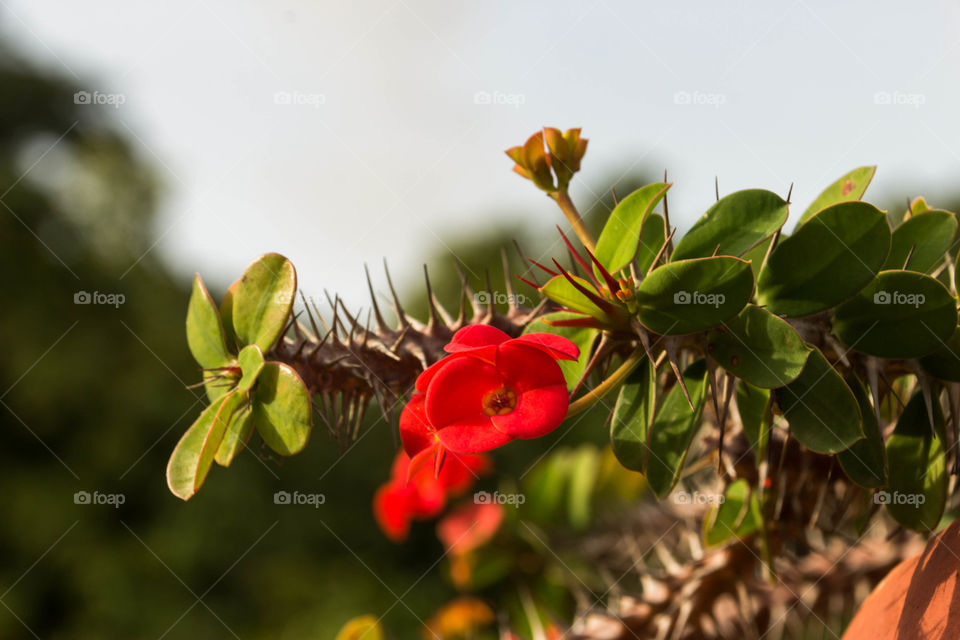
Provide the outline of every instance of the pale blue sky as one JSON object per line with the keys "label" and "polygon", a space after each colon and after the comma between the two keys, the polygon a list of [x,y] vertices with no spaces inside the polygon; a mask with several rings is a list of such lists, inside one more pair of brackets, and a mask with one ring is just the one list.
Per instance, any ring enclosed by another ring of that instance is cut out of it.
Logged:
{"label": "pale blue sky", "polygon": [[[723,192],[759,186],[784,194],[794,181],[795,217],[829,181],[859,164],[880,165],[870,196],[926,194],[931,201],[960,188],[960,6],[946,2],[624,2],[414,1],[293,2],[107,0],[93,3],[5,0],[0,5],[4,35],[50,66],[77,77],[77,89],[124,95],[116,114],[156,165],[168,187],[157,229],[156,249],[185,274],[198,270],[215,282],[234,278],[251,259],[265,251],[280,251],[294,260],[307,294],[335,288],[355,304],[362,303],[363,263],[388,258],[398,273],[414,277],[426,252],[443,238],[483,230],[498,222],[478,215],[493,209],[546,222],[560,219],[549,200],[511,172],[503,151],[543,125],[581,126],[591,145],[573,196],[586,209],[607,178],[633,164],[670,170],[672,218],[683,230],[712,203],[715,174]],[[476,104],[478,91],[496,96],[492,104]]]}

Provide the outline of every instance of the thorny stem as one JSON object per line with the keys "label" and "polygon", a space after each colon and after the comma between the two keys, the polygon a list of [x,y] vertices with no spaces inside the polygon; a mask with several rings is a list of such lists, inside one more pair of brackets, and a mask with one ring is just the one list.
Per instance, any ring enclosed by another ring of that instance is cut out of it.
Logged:
{"label": "thorny stem", "polygon": [[591,252],[595,252],[595,242],[592,236],[586,227],[580,214],[569,195],[566,189],[551,192],[549,196],[555,200],[584,246]]}
{"label": "thorny stem", "polygon": [[643,360],[646,356],[643,348],[639,347],[605,380],[575,401],[570,404],[566,417],[572,417],[590,408],[600,400],[611,390],[621,383]]}

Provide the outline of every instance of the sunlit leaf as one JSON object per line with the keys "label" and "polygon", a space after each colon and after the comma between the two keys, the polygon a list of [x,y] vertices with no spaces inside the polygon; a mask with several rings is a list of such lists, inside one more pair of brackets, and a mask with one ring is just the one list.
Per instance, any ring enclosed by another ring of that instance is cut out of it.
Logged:
{"label": "sunlit leaf", "polygon": [[876,166],[865,166],[853,170],[842,176],[823,191],[811,204],[800,218],[798,225],[802,224],[826,207],[843,202],[860,200],[872,180],[876,170]]}
{"label": "sunlit leaf", "polygon": [[666,183],[653,183],[638,189],[620,201],[611,213],[597,241],[595,254],[599,261],[612,273],[624,268],[632,261],[637,254],[641,232],[647,217],[664,196],[672,184]]}
{"label": "sunlit leaf", "polygon": [[186,330],[188,346],[194,358],[200,366],[206,369],[212,369],[229,365],[234,360],[227,348],[224,330],[217,308],[198,273],[194,278],[192,292],[188,308],[186,323]]}
{"label": "sunlit leaf", "polygon": [[257,384],[252,392],[253,408],[253,419],[256,429],[268,446],[281,455],[293,455],[302,450],[306,444],[312,427],[312,405],[306,386],[296,371],[286,364],[268,361],[261,370]]}
{"label": "sunlit leaf", "polygon": [[671,260],[706,257],[716,255],[740,256],[770,236],[785,223],[788,216],[788,203],[775,193],[760,189],[749,189],[730,194],[717,201],[687,232],[680,240],[673,252]]}
{"label": "sunlit leaf", "polygon": [[292,306],[297,282],[295,270],[291,262],[279,254],[272,253],[262,256],[248,266],[232,294],[231,320],[238,342],[244,346],[256,343],[263,352],[268,352],[284,329]]}

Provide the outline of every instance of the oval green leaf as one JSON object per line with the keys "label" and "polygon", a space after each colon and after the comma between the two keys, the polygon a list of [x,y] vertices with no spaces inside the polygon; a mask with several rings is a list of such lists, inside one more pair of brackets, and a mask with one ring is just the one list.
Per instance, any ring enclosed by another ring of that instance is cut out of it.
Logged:
{"label": "oval green leaf", "polygon": [[748,189],[729,194],[718,201],[700,218],[680,240],[672,254],[671,260],[677,260],[722,255],[740,256],[770,236],[787,221],[789,204],[775,193],[761,189]]}
{"label": "oval green leaf", "polygon": [[773,251],[758,280],[758,302],[775,314],[792,317],[806,316],[832,307],[853,296],[871,281],[885,262],[890,247],[890,231],[884,213],[869,203],[849,202],[835,205],[823,210],[796,231],[794,235],[782,240]]}
{"label": "oval green leaf", "polygon": [[646,357],[627,378],[620,389],[613,413],[610,429],[611,448],[617,459],[626,469],[643,472],[649,456],[648,439],[655,406],[656,383],[652,365]]}
{"label": "oval green leaf", "polygon": [[837,458],[846,475],[858,485],[869,488],[877,488],[887,484],[887,463],[885,447],[874,408],[861,382],[854,377],[847,377],[847,383],[858,402],[863,422],[864,438],[856,442],[849,448],[837,454]]}
{"label": "oval green leaf", "polygon": [[759,504],[752,492],[746,479],[741,478],[728,485],[723,495],[723,501],[712,507],[704,519],[703,524],[703,538],[705,545],[709,547],[721,545],[735,538],[743,538],[755,532],[759,527]]}
{"label": "oval green leaf", "polygon": [[800,376],[788,385],[775,391],[776,400],[790,426],[790,430],[800,443],[809,449],[819,453],[832,454],[846,449],[864,437],[859,406],[855,397],[842,378],[833,368],[818,349],[814,348],[810,354]]}
{"label": "oval green leaf", "polygon": [[528,324],[523,333],[548,333],[564,337],[575,343],[581,352],[577,361],[564,360],[558,362],[567,384],[568,390],[572,390],[582,377],[592,354],[592,347],[599,333],[598,329],[587,327],[568,327],[552,325],[548,322],[582,318],[582,315],[569,312],[553,312],[542,316],[533,322]]}
{"label": "oval green leaf", "polygon": [[844,175],[824,190],[811,204],[800,218],[797,226],[801,225],[825,208],[843,202],[860,200],[872,180],[876,170],[876,166],[865,166],[853,170]]}
{"label": "oval green leaf", "polygon": [[246,402],[234,412],[228,424],[222,441],[216,453],[215,460],[221,466],[229,466],[238,453],[245,447],[251,436],[254,428],[252,416],[252,407],[250,403]]}
{"label": "oval green leaf", "polygon": [[940,210],[931,210],[908,218],[893,231],[890,253],[883,269],[906,269],[923,273],[931,273],[937,266],[941,265],[950,247],[957,230],[957,221],[955,215],[949,212]]}
{"label": "oval green leaf", "polygon": [[675,335],[693,333],[715,327],[735,316],[746,306],[753,293],[754,281],[749,263],[734,257],[720,256],[672,262],[654,269],[638,286],[636,297],[639,308],[638,316],[641,323],[653,332],[665,335]]}
{"label": "oval green leaf", "polygon": [[286,364],[275,362],[267,362],[260,373],[258,381],[252,393],[252,406],[253,420],[258,432],[269,447],[281,455],[294,455],[303,449],[307,443],[312,426],[312,408],[309,393],[304,383],[296,371]]}
{"label": "oval green leaf", "polygon": [[710,332],[707,337],[707,349],[712,358],[729,372],[757,387],[772,388],[784,386],[799,376],[811,350],[788,323],[768,311],[754,305],[748,305],[737,316]]}
{"label": "oval green leaf", "polygon": [[297,284],[296,272],[292,263],[283,256],[271,252],[260,257],[246,269],[236,289],[232,291],[231,318],[238,342],[243,346],[257,344],[264,353],[268,352],[284,330],[292,307]]}
{"label": "oval green leaf", "polygon": [[233,392],[225,396],[222,400],[207,407],[181,438],[169,459],[166,473],[168,486],[173,494],[186,501],[197,492],[205,480],[228,425],[234,413],[247,399],[247,394],[240,392]]}
{"label": "oval green leaf", "polygon": [[638,189],[619,202],[612,211],[597,241],[595,254],[597,258],[612,274],[629,265],[637,254],[641,234],[646,218],[664,196],[671,185],[670,183],[653,183]]}
{"label": "oval green leaf", "polygon": [[226,366],[232,363],[234,357],[228,352],[224,329],[217,309],[199,274],[196,274],[188,307],[186,322],[186,330],[188,346],[196,362],[205,369],[212,369]]}
{"label": "oval green leaf", "polygon": [[653,419],[649,435],[650,449],[646,467],[647,480],[656,495],[662,499],[669,495],[679,478],[691,444],[700,426],[707,385],[707,370],[705,360],[701,359],[689,365],[683,373],[683,379],[695,409],[691,410],[679,384],[675,384],[667,393]]}
{"label": "oval green leaf", "polygon": [[238,361],[242,372],[242,376],[237,385],[238,390],[247,391],[252,388],[265,364],[263,354],[260,347],[254,343],[243,348],[238,355]]}
{"label": "oval green leaf", "polygon": [[955,331],[958,318],[955,300],[943,284],[931,277],[911,271],[883,271],[853,298],[835,309],[833,329],[837,336],[849,346],[861,352],[884,358],[912,358],[929,354],[946,343]]}
{"label": "oval green leaf", "polygon": [[658,214],[650,214],[645,221],[641,232],[639,249],[636,258],[641,274],[646,274],[666,242],[666,225],[664,217]]}
{"label": "oval green leaf", "polygon": [[919,531],[933,531],[937,526],[942,516],[947,499],[948,480],[943,442],[945,437],[943,416],[938,403],[933,405],[934,427],[932,431],[922,392],[917,391],[900,415],[893,433],[888,440],[886,448],[889,465],[889,487],[875,494],[875,501],[886,504],[887,510],[896,521],[907,528]]}

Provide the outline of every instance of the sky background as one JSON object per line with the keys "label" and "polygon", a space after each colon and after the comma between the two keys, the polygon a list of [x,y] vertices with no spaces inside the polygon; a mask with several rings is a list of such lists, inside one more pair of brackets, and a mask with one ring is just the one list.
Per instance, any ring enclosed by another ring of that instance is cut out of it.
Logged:
{"label": "sky background", "polygon": [[946,2],[685,2],[677,3],[452,1],[256,2],[104,0],[94,3],[0,0],[2,38],[38,63],[76,79],[77,89],[109,103],[88,105],[114,116],[158,170],[166,189],[153,250],[185,276],[197,270],[217,285],[229,284],[256,255],[277,250],[294,260],[307,295],[335,288],[353,305],[364,304],[363,264],[388,259],[395,272],[412,279],[429,252],[456,238],[482,233],[509,219],[528,219],[542,225],[562,220],[551,201],[515,174],[503,151],[544,125],[582,128],[591,145],[572,194],[583,211],[619,176],[639,168],[670,172],[671,220],[684,230],[713,202],[715,175],[722,194],[750,186],[785,193],[794,182],[792,220],[830,182],[854,166],[880,165],[869,195],[874,199],[923,194],[932,202],[960,189],[960,6]]}

